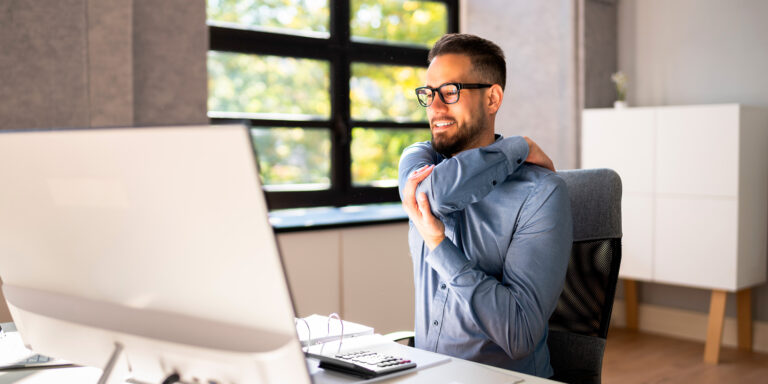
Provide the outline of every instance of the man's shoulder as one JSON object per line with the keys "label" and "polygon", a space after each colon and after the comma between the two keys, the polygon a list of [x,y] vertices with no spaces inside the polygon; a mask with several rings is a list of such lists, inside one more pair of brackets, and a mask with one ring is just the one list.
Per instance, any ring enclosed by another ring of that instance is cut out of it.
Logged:
{"label": "man's shoulder", "polygon": [[[536,201],[547,198],[545,196],[551,195],[556,191],[565,191],[565,183],[561,177],[555,173],[545,168],[526,163],[518,168],[516,172],[506,178],[504,182],[492,191],[485,199],[481,200],[483,205],[490,204],[498,209],[508,215],[510,211],[514,211],[522,209],[528,206],[542,203]],[[567,194],[556,193],[560,196],[567,196]]]}
{"label": "man's shoulder", "polygon": [[511,187],[520,186],[527,188],[533,188],[539,190],[550,190],[560,188],[566,188],[565,182],[557,173],[543,167],[528,163],[524,163],[519,167],[517,171],[506,179],[505,183]]}

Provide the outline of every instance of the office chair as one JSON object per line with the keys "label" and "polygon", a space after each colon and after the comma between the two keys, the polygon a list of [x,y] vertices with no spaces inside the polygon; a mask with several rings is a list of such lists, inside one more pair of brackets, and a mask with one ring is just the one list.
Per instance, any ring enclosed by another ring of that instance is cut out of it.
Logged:
{"label": "office chair", "polygon": [[[552,379],[573,384],[599,384],[601,380],[602,360],[612,309],[621,258],[621,180],[617,173],[607,169],[557,171],[567,185],[571,203],[573,222],[573,244],[564,287],[554,312],[549,321],[548,345],[550,352],[550,361],[555,373]],[[414,334],[411,330],[386,335],[394,341],[408,340],[408,345],[413,346]]]}
{"label": "office chair", "polygon": [[550,352],[550,361],[555,373],[552,379],[573,384],[600,384],[601,378],[602,362],[618,277],[621,255],[621,180],[617,173],[609,169],[564,170],[557,172],[566,183],[571,201],[573,220],[573,245],[564,287],[555,310],[549,321],[548,345]]}

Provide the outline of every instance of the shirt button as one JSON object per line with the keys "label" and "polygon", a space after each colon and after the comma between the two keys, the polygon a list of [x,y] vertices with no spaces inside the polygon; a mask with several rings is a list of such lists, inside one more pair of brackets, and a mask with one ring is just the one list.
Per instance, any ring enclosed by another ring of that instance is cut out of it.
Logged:
{"label": "shirt button", "polygon": [[523,160],[519,158],[516,160],[517,164],[520,164],[522,161]]}
{"label": "shirt button", "polygon": [[444,283],[443,282],[440,286],[440,288],[444,290],[445,288],[446,290],[446,284]]}
{"label": "shirt button", "polygon": [[433,323],[434,326],[436,326],[440,323],[436,320],[434,320]]}
{"label": "shirt button", "polygon": [[493,184],[495,186],[497,183],[496,179],[495,181],[494,179],[492,182],[492,186]]}

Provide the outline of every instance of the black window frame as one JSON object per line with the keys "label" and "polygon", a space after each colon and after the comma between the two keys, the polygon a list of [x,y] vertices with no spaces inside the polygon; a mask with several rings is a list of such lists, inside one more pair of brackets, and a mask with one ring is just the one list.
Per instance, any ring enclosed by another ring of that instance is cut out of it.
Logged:
{"label": "black window frame", "polygon": [[[403,45],[355,42],[350,39],[350,0],[330,0],[330,37],[326,39],[209,25],[209,51],[216,51],[325,60],[330,64],[330,88],[331,114],[329,120],[284,120],[227,118],[217,117],[211,118],[211,123],[216,124],[247,121],[254,127],[294,127],[329,130],[331,138],[331,184],[329,189],[313,191],[264,191],[270,209],[301,208],[323,206],[339,206],[400,201],[396,187],[380,187],[354,186],[351,177],[351,139],[353,127],[401,129],[420,129],[429,128],[428,122],[410,122],[353,120],[351,116],[350,81],[352,63],[361,63],[426,67],[429,49]],[[459,22],[458,0],[429,0],[446,4],[447,13],[447,33],[458,32]],[[418,103],[414,95],[414,103]]]}

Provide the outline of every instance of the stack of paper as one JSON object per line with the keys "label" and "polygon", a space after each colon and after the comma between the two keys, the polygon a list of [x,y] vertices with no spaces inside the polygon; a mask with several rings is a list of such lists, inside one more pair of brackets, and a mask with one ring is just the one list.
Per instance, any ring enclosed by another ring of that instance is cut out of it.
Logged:
{"label": "stack of paper", "polygon": [[303,318],[304,322],[297,318],[296,325],[297,332],[303,347],[329,342],[341,340],[343,328],[343,339],[365,335],[371,335],[375,332],[373,328],[356,323],[347,321],[342,321],[331,317],[314,314],[313,315]]}

